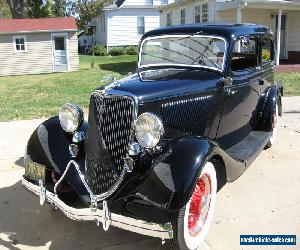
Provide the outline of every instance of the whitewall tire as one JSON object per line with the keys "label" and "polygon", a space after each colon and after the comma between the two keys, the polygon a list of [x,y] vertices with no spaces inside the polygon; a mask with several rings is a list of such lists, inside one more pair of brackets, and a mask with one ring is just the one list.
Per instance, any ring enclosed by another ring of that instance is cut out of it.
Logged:
{"label": "whitewall tire", "polygon": [[174,237],[173,241],[174,245],[174,248],[181,249],[197,249],[201,244],[206,236],[212,220],[215,207],[216,200],[217,186],[217,178],[215,168],[211,162],[207,162],[203,169],[188,203],[180,211],[177,218],[173,222]]}

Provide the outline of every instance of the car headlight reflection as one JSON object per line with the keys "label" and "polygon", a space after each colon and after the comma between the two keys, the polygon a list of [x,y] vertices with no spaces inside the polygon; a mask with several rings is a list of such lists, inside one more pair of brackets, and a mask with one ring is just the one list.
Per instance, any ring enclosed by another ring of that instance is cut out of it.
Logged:
{"label": "car headlight reflection", "polygon": [[151,113],[142,113],[138,118],[136,122],[135,130],[135,134],[138,141],[143,147],[148,148],[152,148],[156,146],[159,142],[164,132],[164,130],[162,122],[159,117]]}
{"label": "car headlight reflection", "polygon": [[65,131],[69,133],[74,133],[80,126],[83,120],[83,112],[81,108],[77,105],[76,104],[66,103],[61,109],[59,113],[59,118],[61,126],[64,130]]}

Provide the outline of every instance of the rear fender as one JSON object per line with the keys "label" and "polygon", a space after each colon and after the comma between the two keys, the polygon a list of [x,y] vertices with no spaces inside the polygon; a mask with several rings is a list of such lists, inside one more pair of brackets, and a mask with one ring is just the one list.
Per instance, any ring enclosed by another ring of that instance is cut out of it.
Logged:
{"label": "rear fender", "polygon": [[[28,142],[26,152],[25,158],[25,162],[30,160],[40,164],[45,165],[48,170],[57,172],[58,174],[62,175],[68,163],[72,158],[69,152],[69,145],[73,143],[72,140],[72,135],[68,134],[64,132],[60,124],[58,117],[53,117],[46,121],[41,124],[34,132],[31,136]],[[81,196],[86,196],[87,194],[85,189],[77,173],[74,168],[67,173],[66,178],[70,185],[72,185],[76,192]],[[78,156],[76,160],[83,169],[85,159],[83,149],[83,145],[79,145],[81,148],[81,152]],[[84,122],[79,130],[86,133],[88,123]]]}
{"label": "rear fender", "polygon": [[279,115],[282,115],[282,111],[281,92],[283,91],[280,86],[278,87],[273,85],[268,87],[262,95],[259,101],[256,111],[257,116],[258,120],[257,124],[255,127],[256,130],[271,132],[273,128],[272,127],[273,115],[275,111],[276,107],[276,104],[278,104],[279,111]]}

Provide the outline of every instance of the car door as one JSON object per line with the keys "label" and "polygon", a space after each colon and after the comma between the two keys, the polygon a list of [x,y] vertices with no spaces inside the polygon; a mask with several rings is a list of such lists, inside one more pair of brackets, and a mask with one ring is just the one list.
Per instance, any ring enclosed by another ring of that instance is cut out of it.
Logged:
{"label": "car door", "polygon": [[259,61],[258,59],[259,51],[258,43],[259,39],[258,37],[247,38],[248,44],[243,44],[245,38],[236,41],[232,52],[231,71],[232,85],[224,88],[224,100],[220,122],[216,140],[220,144],[221,148],[226,149],[234,145],[248,135],[252,130],[252,124],[255,114],[255,110],[261,94],[261,87]]}

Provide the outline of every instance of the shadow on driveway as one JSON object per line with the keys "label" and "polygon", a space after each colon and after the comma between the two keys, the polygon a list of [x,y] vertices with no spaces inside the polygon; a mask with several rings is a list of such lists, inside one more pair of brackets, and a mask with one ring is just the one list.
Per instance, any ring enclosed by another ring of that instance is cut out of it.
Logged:
{"label": "shadow on driveway", "polygon": [[50,205],[46,204],[42,207],[39,204],[39,198],[25,190],[20,181],[12,186],[0,189],[0,245],[12,249],[21,249],[24,247],[39,247],[53,249],[140,249],[146,250],[149,249],[162,249],[167,247],[161,247],[161,240],[154,238],[144,236],[111,227],[108,232],[104,232],[101,225],[97,228],[96,223],[88,222],[75,222],[67,218],[59,211],[54,210]]}

